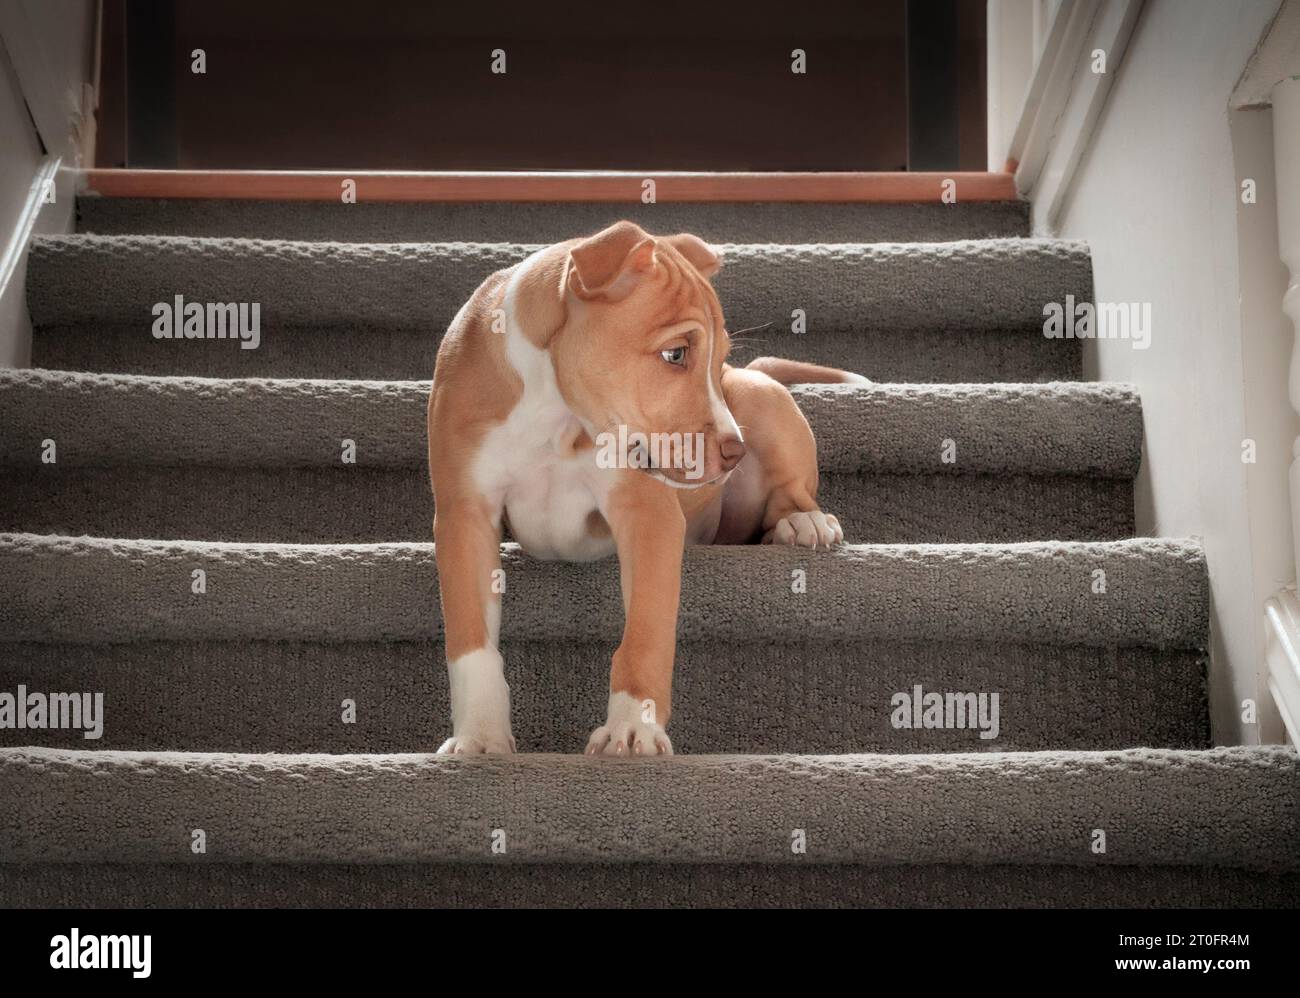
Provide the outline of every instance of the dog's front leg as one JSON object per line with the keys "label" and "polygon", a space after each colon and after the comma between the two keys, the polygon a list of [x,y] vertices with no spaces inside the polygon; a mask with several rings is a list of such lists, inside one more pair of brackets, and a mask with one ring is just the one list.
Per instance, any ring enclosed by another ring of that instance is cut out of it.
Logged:
{"label": "dog's front leg", "polygon": [[671,755],[672,746],[665,729],[671,711],[671,689],[686,521],[673,489],[636,470],[623,473],[608,497],[603,510],[617,546],[625,611],[623,640],[613,655],[607,721],[593,732],[587,745],[587,754],[626,755]]}
{"label": "dog's front leg", "polygon": [[449,679],[453,735],[440,746],[439,753],[511,753],[517,748],[511,731],[509,692],[498,647],[501,611],[499,589],[493,584],[500,575],[500,515],[477,496],[445,497],[439,494],[434,523],[435,552],[443,613]]}

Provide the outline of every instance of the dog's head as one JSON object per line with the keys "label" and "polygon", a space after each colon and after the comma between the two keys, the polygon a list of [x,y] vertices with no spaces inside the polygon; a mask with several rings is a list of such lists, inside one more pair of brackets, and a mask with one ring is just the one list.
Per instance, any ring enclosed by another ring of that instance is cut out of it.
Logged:
{"label": "dog's head", "polygon": [[723,398],[720,375],[730,346],[721,307],[709,279],[721,267],[718,255],[695,235],[653,236],[626,220],[570,247],[565,272],[566,321],[550,343],[560,390],[573,412],[596,432],[598,446],[612,439],[624,441],[632,462],[673,485],[692,487],[717,481],[737,465],[744,453],[743,437]]}

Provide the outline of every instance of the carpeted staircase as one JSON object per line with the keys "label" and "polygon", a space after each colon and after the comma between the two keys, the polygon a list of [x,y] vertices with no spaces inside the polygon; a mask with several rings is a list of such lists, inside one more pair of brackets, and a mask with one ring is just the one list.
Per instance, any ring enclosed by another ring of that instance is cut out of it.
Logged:
{"label": "carpeted staircase", "polygon": [[[1300,763],[1291,748],[1211,748],[1206,683],[1210,596],[1205,556],[1195,539],[1134,538],[1133,488],[1143,445],[1141,400],[1130,386],[1083,383],[1080,342],[1043,336],[1043,304],[1092,296],[1087,246],[1028,238],[1024,205],[355,205],[85,198],[77,235],[37,239],[28,258],[34,369],[0,372],[0,692],[103,692],[102,738],[71,730],[0,729],[0,903],[11,905],[1291,905],[1300,897]],[[507,544],[503,641],[521,756],[453,759],[429,754],[449,731],[424,441],[427,383],[441,331],[481,279],[542,243],[595,230],[621,216],[661,233],[689,230],[724,246],[718,293],[738,338],[734,358],[773,354],[854,368],[878,383],[794,389],[818,437],[823,505],[840,516],[849,544],[833,553],[764,547],[690,549],[684,572],[670,760],[604,760],[578,756],[604,709],[609,660],[622,624],[616,564],[537,563]],[[261,303],[261,342],[154,338],[152,306],[179,295],[187,301]],[[964,726],[934,727],[896,699],[971,693]]]}

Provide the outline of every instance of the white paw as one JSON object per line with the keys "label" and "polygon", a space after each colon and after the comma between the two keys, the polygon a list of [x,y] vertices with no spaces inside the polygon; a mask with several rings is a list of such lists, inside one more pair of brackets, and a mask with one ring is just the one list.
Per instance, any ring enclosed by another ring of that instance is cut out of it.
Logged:
{"label": "white paw", "polygon": [[653,721],[653,705],[644,705],[626,693],[620,692],[610,695],[607,720],[605,724],[595,729],[589,739],[586,749],[587,755],[628,756],[640,756],[673,755],[672,745],[663,726]]}
{"label": "white paw", "polygon": [[438,750],[439,754],[509,754],[516,751],[516,742],[511,732],[510,719],[509,686],[505,681],[501,656],[493,648],[484,648],[465,654],[448,664],[453,735]]}
{"label": "white paw", "polygon": [[778,522],[764,538],[765,543],[812,548],[823,547],[828,548],[843,541],[843,531],[836,517],[818,510],[807,512],[793,512]]}
{"label": "white paw", "polygon": [[513,754],[516,750],[516,740],[507,732],[505,738],[480,738],[469,736],[454,736],[446,740],[438,750],[438,754]]}

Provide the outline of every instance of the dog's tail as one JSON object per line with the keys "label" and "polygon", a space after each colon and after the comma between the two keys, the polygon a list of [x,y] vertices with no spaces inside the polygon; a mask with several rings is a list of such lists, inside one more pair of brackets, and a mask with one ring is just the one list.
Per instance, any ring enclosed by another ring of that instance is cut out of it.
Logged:
{"label": "dog's tail", "polygon": [[762,372],[783,385],[819,383],[866,385],[871,384],[870,380],[861,375],[825,366],[773,357],[759,357],[747,364],[745,368]]}

